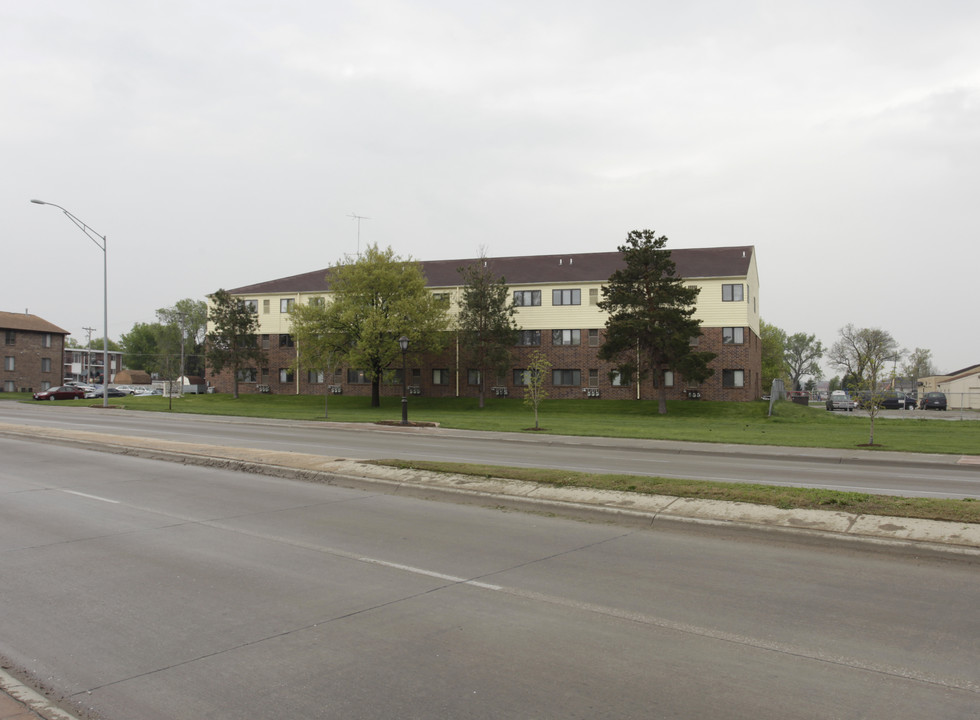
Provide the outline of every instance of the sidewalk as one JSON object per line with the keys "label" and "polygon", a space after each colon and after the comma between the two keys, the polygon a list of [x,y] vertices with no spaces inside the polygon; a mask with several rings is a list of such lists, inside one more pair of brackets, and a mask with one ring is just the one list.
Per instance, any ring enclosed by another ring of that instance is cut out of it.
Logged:
{"label": "sidewalk", "polygon": [[77,720],[76,717],[54,706],[48,699],[24,685],[4,671],[0,669],[0,720]]}

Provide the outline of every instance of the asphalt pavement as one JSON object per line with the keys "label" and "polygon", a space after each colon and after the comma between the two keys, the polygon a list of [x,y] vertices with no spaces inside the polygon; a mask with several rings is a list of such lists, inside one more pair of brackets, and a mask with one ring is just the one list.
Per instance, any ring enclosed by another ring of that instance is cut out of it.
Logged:
{"label": "asphalt pavement", "polygon": [[[838,511],[789,510],[743,503],[644,495],[577,488],[559,488],[521,481],[388,468],[355,460],[300,453],[227,447],[34,426],[0,424],[0,435],[78,446],[97,451],[218,467],[348,487],[367,487],[392,493],[557,514],[596,521],[648,525],[671,522],[744,528],[913,547],[919,550],[980,557],[980,525],[889,517],[857,515]],[[0,720],[77,720],[39,694],[0,669]],[[972,465],[980,472],[980,457],[891,453],[807,448],[793,450],[794,454],[825,462],[914,463],[919,466]],[[787,448],[663,442],[663,446],[708,454],[785,455]],[[432,428],[390,426],[387,431],[406,433],[432,432]],[[548,443],[575,442],[579,439],[548,436]],[[467,431],[445,431],[459,436]]]}

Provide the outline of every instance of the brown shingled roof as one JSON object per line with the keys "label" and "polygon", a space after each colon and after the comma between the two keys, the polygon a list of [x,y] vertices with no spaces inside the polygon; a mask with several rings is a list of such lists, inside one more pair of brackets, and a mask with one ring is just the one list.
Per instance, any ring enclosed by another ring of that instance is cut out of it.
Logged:
{"label": "brown shingled roof", "polygon": [[[503,276],[510,285],[564,282],[594,282],[607,280],[613,272],[623,266],[621,252],[608,252],[522,256],[487,259],[495,275]],[[671,256],[676,266],[676,274],[681,278],[737,277],[747,274],[754,247],[750,246],[727,247],[671,250]],[[325,278],[328,268],[232,289],[228,291],[234,295],[303,292],[329,292],[329,287]],[[477,258],[454,260],[420,261],[429,287],[448,287],[462,284],[457,268],[479,262]]]}
{"label": "brown shingled roof", "polygon": [[69,331],[63,329],[35,315],[24,313],[17,313],[0,311],[0,328],[14,330],[52,333],[66,335],[70,334]]}

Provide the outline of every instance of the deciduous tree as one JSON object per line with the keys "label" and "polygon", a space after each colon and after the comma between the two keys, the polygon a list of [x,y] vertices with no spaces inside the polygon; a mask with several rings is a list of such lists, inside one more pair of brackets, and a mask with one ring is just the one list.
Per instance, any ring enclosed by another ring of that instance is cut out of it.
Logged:
{"label": "deciduous tree", "polygon": [[817,361],[823,357],[824,351],[821,341],[817,340],[814,335],[809,335],[799,332],[787,337],[785,345],[784,359],[793,390],[801,390],[801,378],[808,375],[818,379],[822,376],[822,371]]}
{"label": "deciduous tree", "polygon": [[194,352],[203,340],[206,332],[208,317],[208,310],[206,302],[188,298],[176,301],[174,306],[158,309],[156,313],[158,319],[162,324],[173,327],[179,339],[180,358],[179,363],[179,375],[186,376],[187,372],[186,356],[188,347]]}
{"label": "deciduous tree", "polygon": [[401,351],[397,339],[404,334],[410,339],[409,351],[415,353],[436,352],[443,347],[449,323],[445,305],[438,301],[426,287],[426,279],[418,263],[395,255],[391,247],[383,250],[371,244],[357,260],[346,260],[328,271],[327,279],[332,295],[326,306],[329,330],[342,337],[343,359],[349,367],[362,369],[372,383],[371,407],[380,407],[380,383],[384,370],[401,357]]}
{"label": "deciduous tree", "polygon": [[524,404],[533,408],[535,420],[534,430],[539,430],[539,405],[548,395],[545,384],[548,373],[552,365],[545,354],[539,350],[535,350],[530,355],[527,369],[524,372]]}
{"label": "deciduous tree", "polygon": [[207,360],[214,372],[220,372],[227,366],[232,371],[233,383],[233,397],[239,399],[239,381],[242,371],[252,363],[259,365],[264,361],[265,355],[257,344],[258,316],[256,310],[239,298],[233,296],[224,289],[220,289],[209,296],[211,302],[208,317],[214,328],[206,336],[206,352]]}
{"label": "deciduous tree", "polygon": [[850,381],[857,391],[863,392],[863,404],[868,408],[870,419],[870,430],[869,445],[874,445],[875,420],[880,410],[880,402],[883,397],[881,383],[885,376],[886,363],[896,357],[899,351],[896,341],[889,332],[876,328],[855,328],[851,323],[839,331],[839,339],[832,348],[830,354],[830,363],[845,371],[845,388]]}
{"label": "deciduous tree", "polygon": [[603,291],[603,298],[597,305],[609,314],[606,324],[605,340],[599,350],[599,357],[618,364],[624,375],[642,378],[652,374],[654,386],[658,391],[660,414],[667,414],[664,371],[678,371],[687,381],[702,382],[714,372],[707,365],[716,355],[712,353],[698,352],[692,348],[690,339],[701,336],[700,321],[693,317],[699,288],[686,286],[681,278],[675,275],[676,267],[665,247],[667,240],[666,236],[657,237],[652,230],[629,231],[625,244],[619,247],[626,265],[613,273]]}
{"label": "deciduous tree", "polygon": [[483,409],[487,378],[496,377],[508,367],[518,328],[514,319],[515,309],[504,277],[495,277],[492,271],[492,262],[482,255],[478,261],[470,266],[460,267],[458,271],[464,283],[457,321],[461,352],[469,368],[477,369],[479,376],[479,407]]}
{"label": "deciduous tree", "polygon": [[330,317],[325,304],[320,301],[306,304],[295,304],[290,312],[291,324],[291,331],[297,350],[294,370],[300,372],[304,367],[322,373],[324,377],[325,410],[324,417],[328,417],[328,408],[330,385],[328,380],[341,365],[345,350],[343,335],[330,328]]}
{"label": "deciduous tree", "polygon": [[761,361],[761,375],[762,389],[765,393],[770,391],[774,379],[786,379],[785,347],[787,336],[785,331],[760,319]]}

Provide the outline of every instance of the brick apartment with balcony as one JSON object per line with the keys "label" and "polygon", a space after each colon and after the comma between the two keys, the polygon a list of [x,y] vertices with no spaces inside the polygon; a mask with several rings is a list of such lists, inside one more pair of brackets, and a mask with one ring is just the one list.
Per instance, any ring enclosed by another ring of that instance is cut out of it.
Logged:
{"label": "brick apartment with balcony", "polygon": [[3,337],[3,364],[0,373],[0,389],[4,392],[37,392],[62,384],[62,362],[65,339],[69,332],[37,316],[26,313],[0,312],[0,333]]}
{"label": "brick apartment with balcony", "polygon": [[[524,373],[531,351],[542,350],[553,365],[546,386],[551,398],[656,398],[653,381],[617,377],[613,366],[598,359],[598,349],[603,340],[606,314],[596,306],[609,275],[624,265],[620,252],[613,252],[510,257],[486,259],[495,277],[504,277],[517,307],[516,321],[521,331],[508,372],[487,382],[488,394],[522,398]],[[713,376],[703,383],[692,383],[669,372],[664,375],[670,400],[697,397],[708,400],[745,401],[761,397],[761,357],[758,273],[754,246],[671,250],[678,278],[700,289],[695,316],[701,321],[702,337],[692,340],[700,350],[716,353]],[[258,312],[260,344],[268,357],[264,367],[247,369],[241,380],[240,390],[295,394],[320,394],[327,390],[347,394],[370,395],[370,382],[359,368],[343,368],[336,376],[324,378],[314,371],[289,371],[300,350],[292,341],[288,311],[292,305],[323,297],[329,303],[330,293],[324,269],[229,290]],[[478,394],[478,372],[465,366],[451,333],[444,352],[419,358],[408,368],[410,393],[434,397],[472,397]],[[457,268],[478,263],[476,259],[419,262],[430,290],[449,302],[451,314],[457,308],[463,289]],[[382,383],[382,395],[401,395],[401,367],[394,367]],[[231,391],[232,379],[227,371],[209,379],[218,392]]]}

